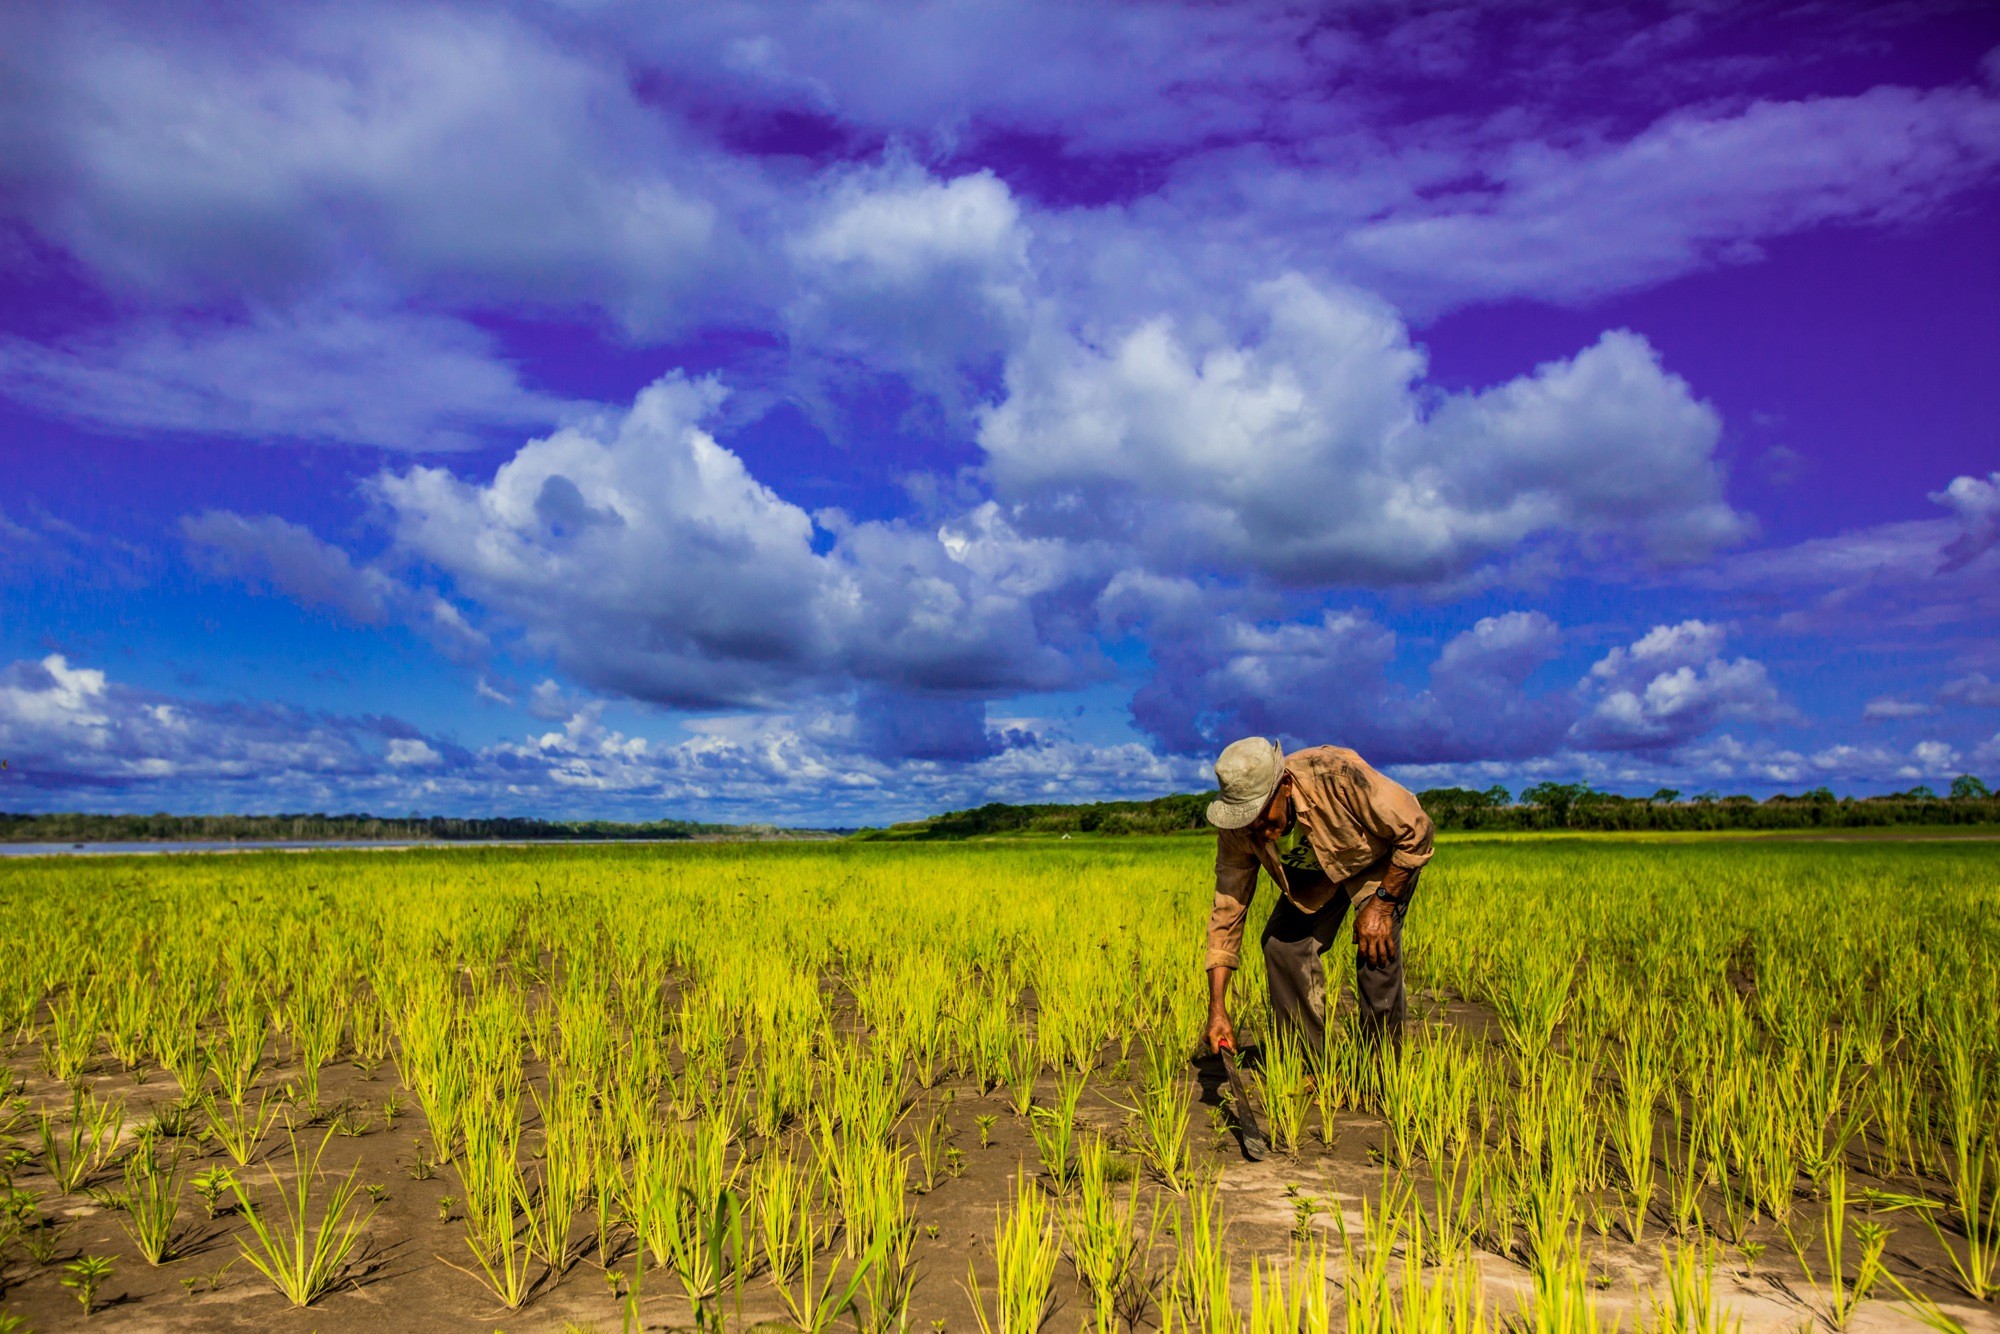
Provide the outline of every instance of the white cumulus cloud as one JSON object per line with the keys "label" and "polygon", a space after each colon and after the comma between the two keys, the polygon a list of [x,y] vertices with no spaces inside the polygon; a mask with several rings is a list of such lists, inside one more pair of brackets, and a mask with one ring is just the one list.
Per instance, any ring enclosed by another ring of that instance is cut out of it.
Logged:
{"label": "white cumulus cloud", "polygon": [[[721,401],[719,386],[671,375],[642,392],[628,412],[607,412],[524,446],[484,484],[425,467],[380,475],[373,484],[401,554],[426,564],[580,682],[599,690],[687,708],[773,700],[804,689],[840,689],[856,681],[950,692],[1020,689],[1064,682],[1073,668],[1042,640],[1032,602],[1018,590],[1053,577],[1045,570],[1021,572],[1008,557],[1009,537],[997,520],[956,526],[945,535],[901,523],[854,523],[827,513],[824,525],[759,481],[699,424]],[[1017,544],[1022,554],[1045,566],[1044,556]]]}
{"label": "white cumulus cloud", "polygon": [[1699,555],[1745,535],[1748,523],[1723,500],[1718,417],[1633,334],[1613,331],[1583,353],[1482,393],[1451,396],[1426,412],[1420,387],[1425,360],[1394,313],[1374,299],[1292,275],[1257,289],[1263,326],[1247,341],[1204,339],[1166,319],[1151,320],[1100,345],[1044,327],[1008,362],[1006,398],[984,413],[979,435],[997,494],[1054,531],[1113,533],[1137,546],[1152,567],[1172,571],[1210,564],[1299,583],[1437,579],[1540,536],[1630,545],[1665,559]]}
{"label": "white cumulus cloud", "polygon": [[1721,652],[1727,636],[1724,628],[1695,619],[1670,626],[1656,626],[1634,644],[1614,648],[1594,665],[1580,687],[1590,707],[1571,732],[1578,744],[1597,749],[1645,749],[1683,745],[1726,719],[1776,723],[1796,718],[1796,712],[1784,701],[1762,663],[1749,658],[1725,658]]}

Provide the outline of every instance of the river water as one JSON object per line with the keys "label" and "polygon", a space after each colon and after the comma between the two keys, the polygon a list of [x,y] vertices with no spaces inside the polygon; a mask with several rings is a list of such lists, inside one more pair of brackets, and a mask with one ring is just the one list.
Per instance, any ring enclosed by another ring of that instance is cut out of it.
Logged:
{"label": "river water", "polygon": [[0,842],[0,857],[188,854],[260,851],[387,850],[418,848],[463,848],[567,845],[686,843],[696,840],[680,839],[538,839],[534,840],[284,840],[96,842],[74,843],[31,842],[11,843]]}

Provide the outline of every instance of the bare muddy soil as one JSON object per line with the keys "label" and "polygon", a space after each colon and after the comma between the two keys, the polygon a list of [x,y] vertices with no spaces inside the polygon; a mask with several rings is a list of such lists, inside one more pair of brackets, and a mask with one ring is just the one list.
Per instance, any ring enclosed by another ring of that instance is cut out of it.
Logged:
{"label": "bare muddy soil", "polygon": [[[248,1227],[226,1201],[211,1220],[192,1189],[183,1195],[180,1255],[157,1268],[147,1265],[121,1226],[124,1215],[89,1197],[120,1185],[116,1167],[103,1169],[74,1194],[60,1197],[37,1159],[20,1164],[14,1178],[64,1228],[49,1265],[36,1265],[17,1241],[0,1260],[0,1308],[34,1330],[428,1332],[622,1329],[635,1255],[629,1238],[614,1235],[604,1251],[585,1232],[581,1258],[519,1311],[508,1313],[466,1269],[475,1268],[454,1199],[460,1190],[451,1165],[425,1172],[432,1144],[426,1123],[389,1063],[371,1070],[335,1063],[321,1074],[321,1108],[349,1108],[345,1130],[328,1138],[322,1168],[331,1178],[355,1171],[369,1215],[363,1249],[339,1288],[305,1311],[293,1309],[239,1254]],[[1250,1258],[1288,1256],[1295,1227],[1319,1233],[1337,1257],[1341,1222],[1359,1232],[1361,1203],[1381,1195],[1384,1127],[1372,1116],[1341,1116],[1329,1145],[1314,1128],[1298,1153],[1251,1164],[1242,1157],[1219,1094],[1220,1068],[1202,1063],[1192,1126],[1197,1167],[1216,1174],[1238,1268],[1237,1303],[1247,1305]],[[1035,1144],[1002,1089],[983,1096],[963,1084],[919,1093],[904,1126],[921,1126],[943,1107],[957,1166],[913,1202],[918,1270],[908,1328],[968,1331],[980,1328],[965,1288],[970,1264],[991,1288],[993,1227],[1021,1172],[1038,1176]],[[1737,1248],[1723,1249],[1717,1293],[1749,1330],[1821,1327],[1813,1292],[1776,1229],[1765,1229],[1754,1264]],[[1604,1316],[1630,1331],[1656,1323],[1644,1296],[1660,1277],[1658,1225],[1635,1247],[1609,1219],[1584,1232]],[[1913,1287],[1934,1297],[1972,1334],[2000,1334],[2000,1317],[1956,1294],[1941,1279],[1941,1258],[1925,1230],[1900,1215],[1889,1251],[1890,1268]],[[127,1134],[180,1093],[164,1073],[139,1083],[104,1060],[86,1078],[97,1096],[124,1099]],[[670,1274],[649,1270],[639,1305],[645,1330],[691,1329],[691,1311]],[[1512,1315],[1532,1291],[1525,1269],[1511,1260],[1481,1253],[1489,1310]],[[1102,1068],[1085,1095],[1079,1119],[1117,1142],[1129,1115],[1108,1098],[1132,1099]],[[88,1325],[73,1293],[59,1285],[65,1264],[85,1254],[115,1257]],[[293,1158],[281,1123],[240,1176],[260,1199],[289,1174]],[[784,1307],[761,1274],[747,1283],[727,1319],[736,1328],[786,1324]],[[1049,1331],[1086,1327],[1091,1313],[1066,1259],[1058,1270]],[[35,1110],[66,1105],[69,1090],[35,1071],[29,1051],[6,1056]],[[1900,1303],[1877,1299],[1849,1327],[1864,1333],[1922,1328]],[[1433,996],[1423,1002],[1427,1017],[1483,1032],[1492,1018],[1476,1007]],[[228,1162],[215,1146],[189,1139],[189,1172]],[[1142,1191],[1140,1223],[1171,1195],[1149,1182]],[[308,1149],[329,1133],[326,1116],[297,1128]],[[299,1073],[281,1066],[266,1073],[261,1087],[282,1088]],[[1163,1274],[1171,1254],[1162,1228],[1154,1271]],[[32,1150],[33,1127],[22,1124],[13,1139]],[[980,1144],[981,1117],[991,1117],[989,1144]],[[390,1102],[400,1105],[392,1127],[382,1113]]]}

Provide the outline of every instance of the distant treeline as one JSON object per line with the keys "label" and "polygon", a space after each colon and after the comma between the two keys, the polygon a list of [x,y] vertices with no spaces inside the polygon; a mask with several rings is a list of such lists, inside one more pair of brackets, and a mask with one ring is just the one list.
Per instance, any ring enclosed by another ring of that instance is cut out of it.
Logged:
{"label": "distant treeline", "polygon": [[1662,789],[1651,797],[1635,798],[1600,792],[1580,784],[1543,783],[1526,789],[1515,802],[1503,787],[1482,792],[1459,788],[1429,789],[1417,795],[1438,828],[1453,830],[1512,830],[1567,829],[1610,831],[1689,831],[1832,828],[1905,825],[2000,824],[2000,803],[1979,779],[1962,775],[1945,796],[1921,786],[1899,793],[1866,797],[1837,797],[1824,787],[1796,795],[1778,794],[1760,801],[1747,795],[1723,796],[1709,791],[1689,797],[1674,789]]}
{"label": "distant treeline", "polygon": [[[1824,787],[1796,795],[1776,795],[1760,801],[1747,795],[1685,794],[1666,788],[1647,798],[1624,797],[1577,784],[1542,783],[1526,789],[1517,799],[1506,789],[1433,788],[1417,794],[1439,830],[1493,830],[1706,831],[2000,823],[2000,802],[1977,777],[1961,776],[1943,796],[1924,786],[1885,796],[1837,797]],[[1204,812],[1214,793],[1189,793],[1142,801],[1021,805],[996,803],[867,832],[866,837],[917,840],[946,840],[1005,834],[1161,834],[1206,828]]]}
{"label": "distant treeline", "polygon": [[387,818],[361,814],[219,815],[215,816],[58,814],[0,814],[0,842],[32,842],[415,840],[461,841],[567,839],[690,839],[698,837],[753,837],[778,833],[773,827],[706,824],[676,820],[629,823],[596,820],[556,821],[509,817],[474,819],[434,818]]}
{"label": "distant treeline", "polygon": [[865,831],[863,836],[921,840],[943,840],[1028,832],[1043,833],[1160,834],[1205,827],[1204,810],[1213,798],[1213,793],[1172,795],[1145,801],[1114,801],[1080,804],[1015,805],[996,803],[895,825],[884,831]]}

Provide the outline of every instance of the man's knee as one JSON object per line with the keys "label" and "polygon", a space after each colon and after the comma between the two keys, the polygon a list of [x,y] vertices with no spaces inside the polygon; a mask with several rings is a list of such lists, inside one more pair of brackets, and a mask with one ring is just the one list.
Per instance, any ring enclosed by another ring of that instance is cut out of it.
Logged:
{"label": "man's knee", "polygon": [[1270,977],[1303,978],[1318,958],[1318,951],[1312,937],[1294,940],[1287,940],[1275,934],[1265,933],[1261,942],[1267,973]]}
{"label": "man's knee", "polygon": [[1261,948],[1267,967],[1276,967],[1285,956],[1286,943],[1280,940],[1273,934],[1267,931],[1261,938]]}
{"label": "man's knee", "polygon": [[1361,976],[1356,990],[1359,1010],[1364,1025],[1372,1027],[1399,1027],[1405,1018],[1406,1003],[1400,975],[1384,976],[1379,974],[1374,977]]}

